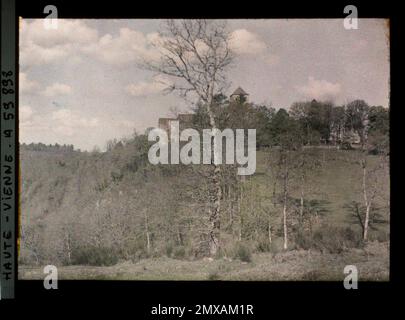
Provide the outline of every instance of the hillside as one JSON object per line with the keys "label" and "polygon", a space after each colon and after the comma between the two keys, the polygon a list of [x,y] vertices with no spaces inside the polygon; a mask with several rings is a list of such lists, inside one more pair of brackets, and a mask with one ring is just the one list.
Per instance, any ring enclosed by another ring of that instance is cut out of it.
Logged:
{"label": "hillside", "polygon": [[[198,264],[204,255],[207,191],[207,185],[203,166],[153,166],[148,163],[146,155],[148,144],[144,136],[138,136],[123,144],[118,144],[108,152],[48,151],[36,151],[21,147],[22,191],[22,245],[20,257],[21,270],[45,264],[111,266],[109,270],[124,263],[145,263],[147,269],[161,259],[177,261],[173,266],[190,263]],[[321,263],[327,276],[337,272],[324,261],[341,261],[340,255],[353,256],[353,252],[357,253],[356,261],[361,261],[365,253],[361,239],[361,225],[355,214],[362,211],[362,171],[358,161],[359,151],[314,148],[304,152],[313,165],[306,171],[305,186],[305,214],[302,221],[298,219],[299,201],[302,189],[299,172],[293,168],[291,172],[288,214],[290,248],[285,253],[282,249],[282,217],[280,199],[282,187],[277,168],[279,152],[273,148],[257,152],[257,172],[243,182],[237,180],[232,168],[224,169],[223,180],[222,250],[219,258],[232,260],[229,271],[240,261],[246,261],[260,279],[259,268],[288,268],[293,268],[290,262],[298,256],[305,256],[306,266],[297,278],[306,277],[305,272],[312,272],[308,265]],[[388,275],[389,207],[389,176],[387,168],[377,171],[378,195],[373,206],[370,240],[381,242],[384,253],[375,257],[383,267],[378,273]],[[369,155],[367,160],[370,167],[377,167],[379,156]],[[22,277],[31,278],[34,274],[23,271]],[[123,278],[133,278],[128,273],[123,273]],[[66,269],[67,274],[73,270],[73,266]],[[211,268],[206,274],[216,273]],[[202,278],[196,270],[195,277]],[[252,273],[247,277],[256,279]],[[280,279],[274,275],[270,279]]]}

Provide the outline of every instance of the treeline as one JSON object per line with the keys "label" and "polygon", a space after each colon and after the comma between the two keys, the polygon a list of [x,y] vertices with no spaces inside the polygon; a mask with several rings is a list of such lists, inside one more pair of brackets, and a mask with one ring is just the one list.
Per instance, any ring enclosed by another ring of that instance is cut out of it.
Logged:
{"label": "treeline", "polygon": [[48,145],[43,143],[32,143],[28,144],[24,143],[20,143],[20,149],[26,150],[29,151],[35,151],[56,152],[73,152],[74,150],[74,146],[69,144],[65,144],[61,145],[57,143]]}
{"label": "treeline", "polygon": [[[367,142],[371,144],[376,153],[387,147],[389,130],[389,110],[381,106],[369,106],[364,100],[355,100],[345,105],[337,106],[330,102],[310,101],[293,103],[287,112],[283,107],[279,109],[238,100],[229,101],[224,95],[216,96],[216,114],[221,128],[229,127],[238,128],[255,128],[257,132],[257,144],[259,148],[274,146],[279,146],[286,142],[286,136],[296,144],[309,146],[320,145],[334,145],[344,148],[350,148],[354,145],[363,146]],[[208,125],[208,119],[203,106],[198,106],[195,111],[195,121],[201,128]]]}

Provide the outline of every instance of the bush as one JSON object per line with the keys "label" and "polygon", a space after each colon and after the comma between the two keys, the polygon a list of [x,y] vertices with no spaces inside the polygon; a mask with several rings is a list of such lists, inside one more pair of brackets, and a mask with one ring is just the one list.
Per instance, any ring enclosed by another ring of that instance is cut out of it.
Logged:
{"label": "bush", "polygon": [[252,260],[252,255],[251,250],[246,244],[242,243],[238,243],[236,247],[234,258],[237,259],[238,259],[244,262],[251,262]]}
{"label": "bush", "polygon": [[219,275],[218,271],[211,271],[208,275],[208,280],[212,281],[216,281],[220,279],[220,275]]}
{"label": "bush", "polygon": [[20,251],[18,263],[21,265],[40,265],[39,257],[33,252],[27,249],[23,248],[21,248]]}
{"label": "bush", "polygon": [[78,248],[72,252],[72,264],[80,265],[103,266],[108,266],[116,264],[118,261],[118,256],[115,254],[113,249],[105,247],[96,247],[90,246],[92,247],[86,247]]}
{"label": "bush", "polygon": [[167,242],[166,246],[165,247],[166,256],[168,257],[172,257],[174,247],[173,249],[173,243],[171,242]]}
{"label": "bush", "polygon": [[342,150],[354,150],[354,149],[351,144],[350,142],[346,141],[345,141],[341,143],[340,148]]}
{"label": "bush", "polygon": [[[172,241],[168,241],[163,247],[163,251],[167,257],[177,259],[183,259],[189,255],[190,254],[186,248],[185,246],[177,245],[175,245]],[[161,251],[160,249],[158,253],[157,251],[157,256],[161,256]]]}
{"label": "bush", "polygon": [[273,255],[284,251],[283,246],[283,239],[279,238],[274,238],[270,246],[270,251]]}
{"label": "bush", "polygon": [[351,248],[360,248],[363,244],[361,234],[348,227],[343,228],[341,227],[336,227],[328,225],[324,225],[313,232],[313,234],[301,232],[297,232],[294,238],[294,242],[297,247],[305,250],[314,249],[324,252],[335,253],[340,253],[346,249]]}
{"label": "bush", "polygon": [[259,252],[270,252],[271,250],[271,245],[266,237],[263,237],[259,239],[256,246],[256,250]]}
{"label": "bush", "polygon": [[314,246],[313,239],[308,233],[300,231],[296,231],[298,232],[294,235],[294,243],[296,248],[298,249],[302,249],[306,250],[310,249]]}
{"label": "bush", "polygon": [[370,237],[368,238],[372,241],[375,240],[379,242],[386,242],[390,241],[390,235],[388,231],[378,229],[378,230],[375,231],[370,233]]}
{"label": "bush", "polygon": [[185,257],[186,253],[186,251],[184,247],[182,246],[180,247],[176,247],[173,251],[173,257],[176,259],[183,259]]}

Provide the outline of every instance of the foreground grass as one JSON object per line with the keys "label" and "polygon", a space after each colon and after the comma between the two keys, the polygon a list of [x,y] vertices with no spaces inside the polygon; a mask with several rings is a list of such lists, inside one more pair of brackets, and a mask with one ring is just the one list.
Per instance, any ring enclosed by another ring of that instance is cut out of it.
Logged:
{"label": "foreground grass", "polygon": [[[268,253],[254,254],[251,262],[243,262],[238,260],[224,259],[211,260],[205,259],[192,261],[178,260],[165,257],[144,259],[136,263],[128,262],[123,262],[113,266],[104,267],[86,266],[65,266],[57,268],[59,279],[114,280],[216,280],[261,281],[306,280],[310,281],[325,280],[333,280],[340,281],[344,279],[343,268],[347,265],[355,265],[359,272],[359,280],[368,281],[389,281],[389,243],[371,242],[363,249],[350,249],[338,254],[332,254],[301,250],[295,250],[274,254]],[[43,267],[19,266],[19,279],[44,279]]]}

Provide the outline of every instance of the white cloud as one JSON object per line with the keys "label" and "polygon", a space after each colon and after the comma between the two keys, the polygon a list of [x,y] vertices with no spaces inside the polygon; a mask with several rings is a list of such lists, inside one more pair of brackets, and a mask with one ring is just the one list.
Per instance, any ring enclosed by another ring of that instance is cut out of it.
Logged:
{"label": "white cloud", "polygon": [[19,75],[19,88],[20,92],[25,93],[30,93],[38,89],[39,88],[39,84],[35,81],[28,79],[26,73],[20,72]]}
{"label": "white cloud", "polygon": [[96,42],[90,44],[82,48],[83,52],[106,63],[113,64],[125,64],[133,62],[140,62],[146,59],[157,59],[159,55],[157,50],[153,48],[152,43],[158,41],[159,37],[156,33],[145,35],[141,32],[127,28],[121,28],[118,36],[113,37],[110,33],[103,36]]}
{"label": "white cloud", "polygon": [[71,93],[72,92],[72,88],[68,85],[60,83],[55,83],[50,86],[46,87],[45,90],[42,91],[42,95],[46,96],[47,97],[52,97],[62,95],[66,95]]}
{"label": "white cloud", "polygon": [[30,66],[51,63],[55,63],[67,58],[73,61],[80,61],[80,56],[86,55],[105,63],[116,65],[142,61],[144,59],[158,59],[158,52],[152,45],[160,40],[160,36],[156,32],[147,34],[128,28],[121,28],[118,35],[114,36],[108,33],[104,35],[99,35],[97,30],[90,27],[84,22],[79,20],[58,19],[58,29],[45,29],[43,23],[42,19],[31,21],[22,20],[20,34],[20,57],[21,65],[26,68]]}
{"label": "white cloud", "polygon": [[85,130],[91,128],[96,128],[99,124],[99,119],[95,117],[86,117],[79,113],[79,112],[68,109],[62,109],[49,113],[43,114],[33,113],[32,109],[28,106],[24,106],[20,108],[20,130],[24,137],[27,136],[41,135],[46,140],[48,136],[58,137],[58,141],[65,141],[65,137],[71,137],[77,134],[82,135]]}
{"label": "white cloud", "polygon": [[79,129],[92,127],[93,128],[98,126],[99,122],[98,118],[95,117],[89,118],[84,117],[77,112],[65,108],[52,112],[51,115],[52,130],[56,133],[67,136],[71,136]]}
{"label": "white cloud", "polygon": [[25,106],[21,106],[19,109],[19,120],[21,124],[25,124],[31,120],[33,113],[33,111],[31,107],[26,105]]}
{"label": "white cloud", "polygon": [[258,58],[268,66],[273,66],[279,64],[280,58],[278,55],[268,52],[268,46],[260,37],[260,36],[245,29],[237,29],[231,33],[229,44],[230,48],[237,54],[242,55],[252,55]]}
{"label": "white cloud", "polygon": [[58,19],[58,29],[45,29],[43,19],[37,19],[32,21],[22,20],[20,27],[20,62],[23,67],[28,67],[30,66],[56,62],[68,57],[73,57],[79,53],[81,47],[85,46],[90,43],[96,42],[98,38],[98,31],[89,27],[83,21],[67,19]]}
{"label": "white cloud", "polygon": [[[20,62],[23,69],[31,66],[62,62],[66,60],[76,63],[86,56],[111,65],[126,65],[132,63],[140,63],[144,61],[155,61],[160,58],[159,45],[164,39],[157,32],[145,33],[126,27],[120,28],[117,35],[109,34],[99,35],[98,31],[88,26],[84,21],[76,20],[58,19],[58,29],[45,29],[41,18],[33,21],[22,20],[20,38]],[[244,29],[234,31],[234,38],[232,43],[238,53],[254,53],[265,48],[264,43],[254,34]],[[198,49],[202,52],[206,49],[206,45],[201,42],[197,43]]]}
{"label": "white cloud", "polygon": [[261,40],[259,36],[245,29],[237,29],[231,33],[230,43],[230,48],[234,51],[239,54],[255,54],[262,53],[266,50],[266,46],[265,42]]}
{"label": "white cloud", "polygon": [[32,108],[29,106],[21,106],[19,115],[20,119],[20,125],[23,127],[28,127],[42,130],[49,130],[53,132],[61,133],[63,135],[69,135],[73,134],[75,130],[80,129],[97,127],[100,123],[98,117],[87,117],[80,113],[80,112],[65,108],[42,114],[34,113]]}
{"label": "white cloud", "polygon": [[302,94],[306,97],[312,99],[324,100],[335,99],[341,91],[341,85],[338,83],[332,83],[326,80],[318,80],[310,76],[306,85],[296,87],[297,91]]}
{"label": "white cloud", "polygon": [[57,29],[46,29],[44,26],[44,19],[36,19],[29,22],[23,19],[21,29],[21,36],[23,41],[28,39],[41,46],[47,48],[58,45],[62,45],[68,43],[78,43],[85,44],[96,40],[98,36],[97,30],[89,27],[82,21],[78,19],[58,19],[58,25]]}
{"label": "white cloud", "polygon": [[144,96],[153,95],[161,93],[166,89],[172,84],[168,79],[164,77],[159,75],[159,76],[154,77],[152,81],[146,82],[148,81],[140,82],[139,82],[135,84],[129,84],[126,88],[126,90],[130,95],[135,96]]}
{"label": "white cloud", "polygon": [[69,56],[70,52],[72,51],[72,47],[70,44],[60,45],[48,48],[42,47],[38,45],[31,41],[26,41],[28,42],[20,47],[20,63],[22,67],[27,68],[31,66],[57,62]]}
{"label": "white cloud", "polygon": [[[96,144],[102,147],[108,139],[117,138],[130,135],[133,131],[134,127],[134,122],[124,117],[107,115],[101,117],[89,115],[86,109],[80,110],[74,110],[66,108],[55,110],[51,112],[47,112],[38,110],[35,112],[29,107],[20,107],[20,141],[28,143],[32,142],[55,143],[62,143],[73,144],[77,148],[81,148],[85,150],[90,150]],[[22,117],[26,121],[21,121]]]}

